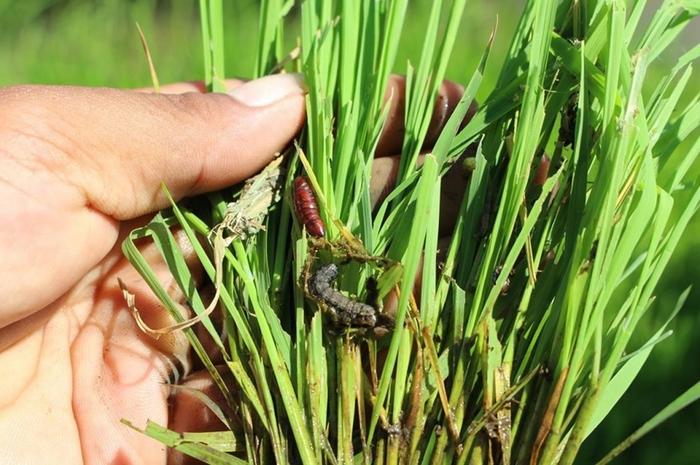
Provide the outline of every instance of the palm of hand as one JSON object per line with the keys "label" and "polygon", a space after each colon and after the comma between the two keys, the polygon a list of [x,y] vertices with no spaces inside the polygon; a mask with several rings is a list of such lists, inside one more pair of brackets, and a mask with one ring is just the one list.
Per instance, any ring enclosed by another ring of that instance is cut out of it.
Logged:
{"label": "palm of hand", "polygon": [[111,253],[61,299],[29,318],[0,330],[0,365],[4,367],[4,388],[0,395],[0,438],[12,441],[11,447],[2,447],[11,454],[4,457],[14,464],[52,463],[58,458],[61,463],[146,463],[150,464],[165,463],[165,449],[154,441],[129,429],[119,422],[123,417],[141,425],[147,418],[167,425],[168,417],[168,389],[166,384],[169,368],[169,357],[174,349],[183,346],[175,337],[164,337],[156,341],[142,334],[135,325],[116,284],[116,275],[128,280],[132,272],[116,250]]}

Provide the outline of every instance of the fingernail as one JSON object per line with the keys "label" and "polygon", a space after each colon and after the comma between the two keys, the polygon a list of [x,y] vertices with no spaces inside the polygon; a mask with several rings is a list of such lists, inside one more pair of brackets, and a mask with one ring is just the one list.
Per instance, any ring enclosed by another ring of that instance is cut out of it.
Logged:
{"label": "fingernail", "polygon": [[301,74],[293,73],[286,73],[272,75],[250,81],[230,91],[228,94],[238,101],[249,107],[258,107],[270,105],[294,94],[303,94],[305,90]]}

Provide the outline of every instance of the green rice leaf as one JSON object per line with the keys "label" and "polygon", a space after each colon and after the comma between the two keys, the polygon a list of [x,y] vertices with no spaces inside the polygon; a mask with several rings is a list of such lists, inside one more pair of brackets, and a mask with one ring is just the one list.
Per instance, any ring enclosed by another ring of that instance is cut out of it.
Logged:
{"label": "green rice leaf", "polygon": [[586,437],[596,428],[609,413],[629,388],[640,371],[657,343],[662,339],[666,328],[682,308],[690,292],[690,288],[687,288],[679,297],[674,310],[669,318],[639,351],[624,364],[606,386],[597,405],[587,429]]}
{"label": "green rice leaf", "polygon": [[597,462],[596,465],[604,465],[610,462],[642,437],[683,409],[700,399],[700,382],[698,382],[682,394],[648,421],[612,450],[602,459]]}
{"label": "green rice leaf", "polygon": [[[189,456],[211,465],[246,465],[249,463],[204,443],[194,442],[190,441],[191,436],[187,439],[183,434],[172,431],[148,420],[145,430],[141,430],[126,420],[122,420],[123,423],[133,429],[141,432],[159,441],[169,447],[171,447]],[[217,445],[215,441],[213,445]]]}

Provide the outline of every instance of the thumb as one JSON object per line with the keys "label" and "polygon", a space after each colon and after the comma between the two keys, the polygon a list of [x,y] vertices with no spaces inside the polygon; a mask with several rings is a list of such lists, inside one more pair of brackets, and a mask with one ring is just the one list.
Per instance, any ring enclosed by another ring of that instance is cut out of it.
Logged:
{"label": "thumb", "polygon": [[51,303],[82,278],[111,250],[118,238],[121,221],[136,218],[168,205],[160,187],[163,182],[176,199],[228,186],[249,177],[270,161],[275,153],[284,149],[303,125],[305,108],[302,84],[299,75],[286,74],[269,76],[240,85],[227,94],[188,93],[177,95],[150,94],[134,91],[57,86],[22,86],[0,89],[0,220],[6,227],[0,229],[0,294],[6,296],[0,314],[0,328]]}
{"label": "thumb", "polygon": [[137,217],[168,205],[159,187],[164,183],[176,199],[218,189],[246,179],[267,164],[276,153],[284,149],[302,126],[304,117],[304,99],[300,75],[278,74],[252,81],[233,89],[227,94],[209,94],[191,93],[164,95],[123,90],[68,87],[41,87],[39,92],[24,94],[38,101],[34,108],[41,108],[39,128],[49,128],[48,134],[39,134],[39,140],[48,140],[62,152],[50,156],[60,161],[52,170],[81,190],[87,205],[114,219],[123,220]]}

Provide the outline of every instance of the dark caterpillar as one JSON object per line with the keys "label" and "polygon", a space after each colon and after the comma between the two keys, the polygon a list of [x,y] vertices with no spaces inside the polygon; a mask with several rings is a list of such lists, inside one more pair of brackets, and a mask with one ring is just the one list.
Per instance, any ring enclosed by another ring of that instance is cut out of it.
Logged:
{"label": "dark caterpillar", "polygon": [[302,176],[298,176],[294,181],[294,203],[297,215],[301,224],[304,226],[309,234],[315,237],[322,237],[326,234],[323,222],[319,215],[317,202],[314,194],[306,178]]}
{"label": "dark caterpillar", "polygon": [[327,264],[318,269],[311,277],[309,286],[312,293],[328,306],[330,312],[332,317],[336,323],[344,327],[373,328],[377,325],[376,309],[370,305],[351,299],[335,289],[332,285],[338,274],[338,267],[334,264]]}

